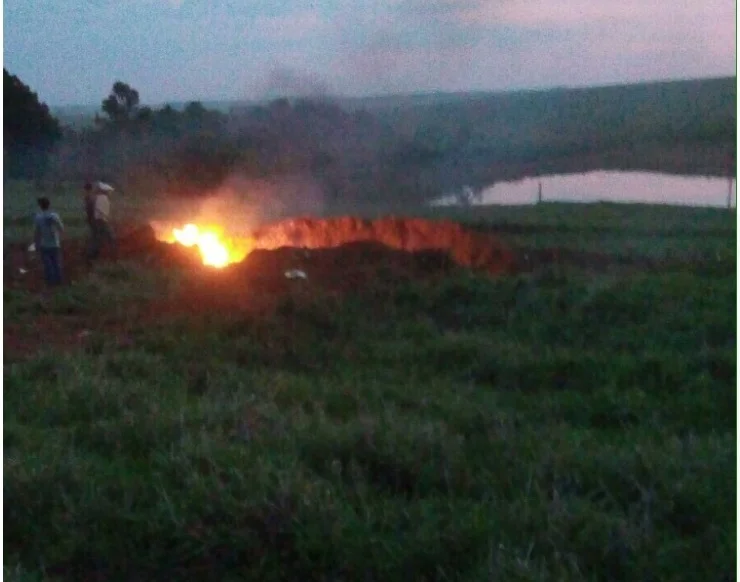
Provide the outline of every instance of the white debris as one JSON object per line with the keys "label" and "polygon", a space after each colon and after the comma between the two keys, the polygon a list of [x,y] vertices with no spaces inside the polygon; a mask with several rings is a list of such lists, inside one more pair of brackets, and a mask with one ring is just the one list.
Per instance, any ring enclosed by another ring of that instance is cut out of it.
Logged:
{"label": "white debris", "polygon": [[27,272],[27,270],[23,268],[19,268],[19,272],[22,274],[26,274]]}
{"label": "white debris", "polygon": [[294,279],[298,278],[303,279],[307,279],[307,276],[305,272],[301,270],[295,269],[291,270],[289,270],[285,272],[285,277],[289,279]]}
{"label": "white debris", "polygon": [[106,183],[102,182],[97,182],[96,185],[97,188],[102,191],[111,192],[115,190],[112,186]]}
{"label": "white debris", "polygon": [[35,243],[33,243],[28,247],[28,251],[31,252],[35,252],[36,248]]}

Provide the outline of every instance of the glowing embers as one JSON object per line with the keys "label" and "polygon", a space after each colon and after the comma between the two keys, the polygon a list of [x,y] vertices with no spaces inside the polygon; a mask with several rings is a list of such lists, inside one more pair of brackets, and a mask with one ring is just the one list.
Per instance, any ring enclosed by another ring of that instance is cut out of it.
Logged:
{"label": "glowing embers", "polygon": [[222,268],[232,263],[238,262],[244,259],[251,249],[251,245],[249,239],[238,240],[224,236],[223,230],[216,227],[210,227],[202,228],[194,224],[190,223],[181,228],[172,228],[171,235],[167,237],[168,242],[181,244],[186,247],[196,246],[199,251],[204,265],[218,268]]}

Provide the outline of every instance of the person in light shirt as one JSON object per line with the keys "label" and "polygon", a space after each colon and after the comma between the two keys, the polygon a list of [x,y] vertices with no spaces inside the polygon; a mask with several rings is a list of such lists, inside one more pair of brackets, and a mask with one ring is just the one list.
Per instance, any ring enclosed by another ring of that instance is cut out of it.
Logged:
{"label": "person in light shirt", "polygon": [[115,251],[116,245],[112,229],[110,224],[111,206],[108,189],[102,189],[98,183],[93,198],[93,214],[91,228],[91,236],[87,259],[89,264],[100,256],[100,253],[104,245],[108,244]]}

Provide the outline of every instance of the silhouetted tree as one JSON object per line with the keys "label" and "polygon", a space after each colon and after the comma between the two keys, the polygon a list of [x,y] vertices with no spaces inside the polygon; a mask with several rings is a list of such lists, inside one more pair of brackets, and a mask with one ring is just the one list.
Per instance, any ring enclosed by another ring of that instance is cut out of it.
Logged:
{"label": "silhouetted tree", "polygon": [[121,125],[133,119],[138,108],[139,102],[139,93],[129,85],[120,81],[116,81],[113,86],[111,93],[102,103],[102,110],[114,125]]}
{"label": "silhouetted tree", "polygon": [[196,120],[200,120],[204,118],[207,112],[204,106],[199,101],[194,101],[187,104],[184,111],[185,116],[189,119]]}
{"label": "silhouetted tree", "polygon": [[4,69],[4,124],[5,176],[15,178],[27,178],[38,177],[45,172],[49,153],[54,145],[62,136],[59,123],[50,113],[46,104],[39,102],[37,94],[15,76]]}

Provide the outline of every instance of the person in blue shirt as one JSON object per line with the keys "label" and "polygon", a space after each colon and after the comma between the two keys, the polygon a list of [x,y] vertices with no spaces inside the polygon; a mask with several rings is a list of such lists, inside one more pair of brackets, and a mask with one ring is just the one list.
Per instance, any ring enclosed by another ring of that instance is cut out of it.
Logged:
{"label": "person in blue shirt", "polygon": [[35,230],[34,235],[35,248],[41,257],[44,269],[44,273],[47,284],[51,286],[59,285],[62,281],[61,248],[61,234],[65,229],[58,214],[50,210],[50,202],[48,198],[42,197],[37,200],[40,211],[36,215],[34,219]]}

